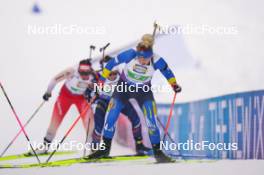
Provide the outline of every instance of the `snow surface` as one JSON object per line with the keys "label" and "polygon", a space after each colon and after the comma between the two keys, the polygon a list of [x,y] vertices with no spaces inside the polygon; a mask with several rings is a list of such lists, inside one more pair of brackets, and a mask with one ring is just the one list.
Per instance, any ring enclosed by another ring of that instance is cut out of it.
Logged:
{"label": "snow surface", "polygon": [[[257,89],[263,89],[264,85],[263,77],[264,57],[263,47],[264,43],[264,23],[263,1],[259,0],[246,1],[236,0],[203,0],[199,1],[191,0],[158,0],[154,1],[148,0],[135,0],[131,1],[119,0],[111,0],[107,1],[101,0],[92,1],[78,0],[53,0],[37,1],[42,11],[42,14],[32,14],[31,9],[36,0],[9,0],[0,2],[0,44],[1,48],[0,55],[0,78],[21,120],[25,122],[32,112],[41,102],[41,98],[51,77],[63,69],[74,64],[81,59],[88,56],[88,48],[91,43],[99,47],[111,41],[110,50],[115,50],[137,39],[144,33],[152,32],[152,24],[155,19],[163,25],[193,24],[198,25],[205,24],[215,26],[235,26],[238,30],[238,35],[185,35],[184,39],[186,46],[194,59],[200,61],[197,69],[178,69],[179,65],[170,64],[184,90],[177,100],[186,101],[215,96],[233,92]],[[263,174],[263,161],[249,160],[245,161],[241,160],[235,161],[225,160],[213,163],[186,163],[159,165],[149,165],[137,163],[129,163],[110,165],[78,165],[62,168],[48,168],[0,170],[0,174],[78,174],[153,174],[251,174]],[[76,24],[82,26],[103,26],[107,33],[100,35],[27,35],[27,25],[36,25],[49,25],[58,24],[67,25]],[[1,131],[0,138],[0,150],[3,150],[18,130],[18,126],[2,93],[0,93],[0,127]],[[41,110],[27,129],[31,139],[35,141],[41,142],[49,123],[52,107],[60,87],[56,87],[53,97]],[[73,107],[69,112],[58,132],[56,139],[60,139],[77,115],[77,110]],[[26,142],[24,137],[20,136],[16,143],[10,149],[7,154],[26,152]],[[73,139],[83,142],[85,138],[85,132],[79,122],[67,140]],[[157,102],[169,103],[173,97],[168,95],[156,95]],[[113,149],[115,154],[123,153],[123,148]],[[132,150],[125,150],[126,154]],[[95,55],[99,55],[98,50]]]}
{"label": "snow surface", "polygon": [[259,175],[263,174],[263,166],[264,160],[222,160],[221,161],[208,163],[186,163],[164,164],[153,164],[152,161],[148,162],[148,163],[140,161],[131,162],[115,163],[93,164],[79,164],[68,167],[39,168],[31,169],[15,169],[1,170],[0,173],[3,172],[3,174],[11,175],[22,174],[56,175],[59,174],[90,174],[103,175],[107,174],[112,175],[121,175],[149,174],[153,175],[170,174],[177,175],[175,174],[194,175],[209,175],[213,174],[216,175],[233,174],[246,175],[250,174]]}

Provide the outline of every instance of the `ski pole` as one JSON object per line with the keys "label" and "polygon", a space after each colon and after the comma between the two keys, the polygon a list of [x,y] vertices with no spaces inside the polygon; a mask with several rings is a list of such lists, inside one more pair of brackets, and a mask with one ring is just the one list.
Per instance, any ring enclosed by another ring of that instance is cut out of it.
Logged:
{"label": "ski pole", "polygon": [[172,115],[174,106],[176,99],[176,91],[173,98],[173,101],[171,105],[168,119],[166,125],[164,133],[163,141],[163,143],[168,132],[168,127],[169,129],[170,122]]}
{"label": "ski pole", "polygon": [[95,98],[93,98],[93,100],[89,103],[87,105],[83,111],[81,113],[75,120],[74,122],[68,130],[64,136],[58,144],[56,148],[50,155],[46,161],[47,164],[49,161],[56,152],[58,149],[60,145],[61,144],[62,144],[67,137],[78,122],[80,119],[87,111],[91,105],[93,101]]}
{"label": "ski pole", "polygon": [[[88,124],[86,132],[85,144],[85,146],[88,140],[89,133],[90,123],[90,116],[87,117],[89,117],[88,120]],[[85,157],[86,153],[86,149],[84,147],[83,157]],[[94,100],[94,97],[91,101],[91,105]]]}
{"label": "ski pole", "polygon": [[[88,141],[89,132],[90,124],[90,116],[89,116],[87,130],[86,129],[86,133],[85,146]],[[86,148],[84,148],[83,157],[85,157],[86,153]]]}
{"label": "ski pole", "polygon": [[[158,117],[157,116],[157,120],[160,125],[162,128],[165,133],[165,127],[164,126]],[[167,131],[167,134],[169,138],[172,143],[177,143],[175,141]],[[178,150],[176,151],[180,154],[177,154],[178,157],[181,157],[183,155],[181,154],[180,153]],[[174,154],[174,156],[175,156],[175,155]]]}
{"label": "ski pole", "polygon": [[90,45],[89,58],[90,59],[92,59],[92,51],[95,50],[96,47],[94,45]]}
{"label": "ski pole", "polygon": [[[103,53],[106,49],[110,44],[111,43],[107,43],[107,44],[98,50],[101,52],[103,51]],[[103,54],[103,56],[104,56],[104,55]]]}
{"label": "ski pole", "polygon": [[157,29],[160,30],[160,27],[156,22],[155,20],[154,23],[153,27],[154,27],[152,35],[153,39],[154,40],[155,40]]}
{"label": "ski pole", "polygon": [[[10,142],[1,154],[0,157],[2,157],[6,152],[9,148],[15,141],[22,132],[22,129],[19,130],[19,131],[15,136]],[[23,126],[24,129],[31,121],[43,105],[44,105],[45,101],[44,100],[34,112],[31,116]]]}
{"label": "ski pole", "polygon": [[153,27],[154,27],[152,35],[154,40],[156,33],[158,26],[158,25],[155,20],[154,23]]}
{"label": "ski pole", "polygon": [[[157,116],[157,120],[159,124],[162,128],[165,133],[165,127],[164,126],[158,117]],[[171,141],[171,142],[176,143],[169,133],[167,133],[168,136]]]}
{"label": "ski pole", "polygon": [[106,48],[111,44],[109,43],[107,43],[107,44],[99,49],[100,52],[102,52],[102,57],[100,61],[101,68],[103,71],[103,61],[105,57],[105,52]]}
{"label": "ski pole", "polygon": [[36,158],[39,164],[40,162],[40,160],[35,151],[26,132],[24,129],[24,128],[15,110],[14,109],[14,108],[8,96],[7,95],[7,94],[3,86],[2,87],[2,83],[0,81],[0,86],[9,104],[16,119],[19,125],[27,140]]}
{"label": "ski pole", "polygon": [[[89,132],[90,118],[90,116],[89,116],[87,129],[86,132],[85,145],[87,143]],[[90,45],[90,54],[89,55],[91,56],[89,56],[92,61],[92,50],[95,50],[95,46],[94,45]],[[85,157],[86,151],[86,149],[85,148],[83,154]],[[100,52],[101,50],[103,48],[100,48]]]}

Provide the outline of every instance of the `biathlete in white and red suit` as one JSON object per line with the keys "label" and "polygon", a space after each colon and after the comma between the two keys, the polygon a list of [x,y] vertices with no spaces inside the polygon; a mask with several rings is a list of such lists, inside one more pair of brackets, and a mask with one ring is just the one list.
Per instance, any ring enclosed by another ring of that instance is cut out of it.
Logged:
{"label": "biathlete in white and red suit", "polygon": [[[63,71],[54,77],[49,84],[46,92],[43,97],[46,102],[51,97],[52,91],[59,82],[64,81],[64,84],[61,89],[54,106],[50,124],[49,125],[46,135],[44,138],[44,145],[48,145],[52,142],[61,123],[64,117],[71,106],[75,104],[80,114],[87,107],[88,103],[84,96],[84,92],[85,92],[87,88],[93,88],[97,78],[92,68],[91,62],[88,58],[84,60],[80,61],[79,65],[75,66],[76,67],[71,67]],[[82,114],[82,121],[86,131],[88,124],[88,118],[93,116],[91,106],[83,116]],[[48,146],[45,146],[45,148],[40,148],[36,149],[37,154],[47,153],[48,149]]]}

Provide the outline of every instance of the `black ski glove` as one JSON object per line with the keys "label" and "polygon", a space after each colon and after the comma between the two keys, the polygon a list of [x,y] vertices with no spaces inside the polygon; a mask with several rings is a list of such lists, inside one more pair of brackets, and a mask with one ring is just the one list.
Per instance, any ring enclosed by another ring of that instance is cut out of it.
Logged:
{"label": "black ski glove", "polygon": [[175,93],[180,93],[182,90],[181,86],[177,84],[173,84],[172,87]]}
{"label": "black ski glove", "polygon": [[48,101],[51,96],[51,94],[47,92],[43,95],[43,99],[46,101]]}
{"label": "black ski glove", "polygon": [[87,88],[84,94],[84,98],[88,101],[88,104],[95,95],[96,97],[95,98],[99,97],[98,96],[98,93],[97,92],[93,92],[95,91],[89,88]]}

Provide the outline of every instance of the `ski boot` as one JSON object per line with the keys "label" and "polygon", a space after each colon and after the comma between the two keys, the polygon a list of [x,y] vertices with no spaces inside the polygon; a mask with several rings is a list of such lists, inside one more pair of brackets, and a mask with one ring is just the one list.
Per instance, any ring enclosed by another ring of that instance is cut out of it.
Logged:
{"label": "ski boot", "polygon": [[93,153],[99,150],[100,150],[101,144],[101,143],[96,141],[92,141],[92,145],[90,149],[90,152]]}
{"label": "ski boot", "polygon": [[[43,154],[47,154],[49,149],[49,147],[51,143],[51,141],[50,141],[45,138],[44,139],[43,144],[39,147],[34,150],[37,155]],[[30,151],[24,155],[29,156],[35,155],[34,154],[34,153],[32,150]]]}
{"label": "ski boot", "polygon": [[94,151],[93,153],[84,158],[85,159],[96,159],[105,158],[109,156],[111,148],[111,144],[112,140],[111,139],[103,138],[103,142],[105,145],[105,149],[102,149]]}
{"label": "ski boot", "polygon": [[160,144],[153,144],[152,146],[153,148],[154,154],[155,160],[156,158],[157,163],[172,163],[176,161],[172,159],[166,155],[164,153],[161,149],[160,151]]}
{"label": "ski boot", "polygon": [[152,149],[145,146],[142,142],[142,140],[140,141],[136,141],[136,155],[139,156],[149,155],[153,155],[152,150]]}

